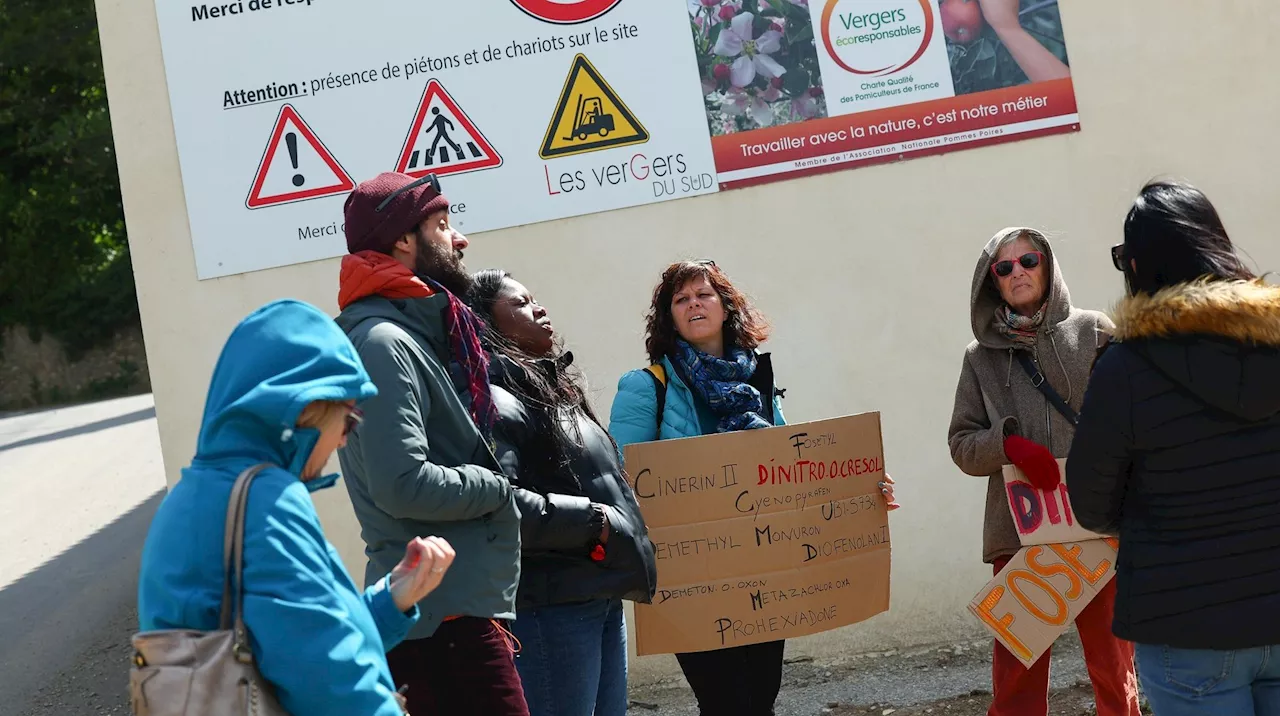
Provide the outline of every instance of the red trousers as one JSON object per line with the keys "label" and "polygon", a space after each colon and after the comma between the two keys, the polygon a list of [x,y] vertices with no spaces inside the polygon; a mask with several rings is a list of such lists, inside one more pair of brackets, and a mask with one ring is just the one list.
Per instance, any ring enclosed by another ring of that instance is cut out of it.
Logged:
{"label": "red trousers", "polygon": [[507,636],[491,619],[465,617],[442,623],[433,636],[424,639],[406,640],[386,655],[396,687],[407,687],[408,712],[413,716],[530,716]]}
{"label": "red trousers", "polygon": [[[1140,716],[1137,678],[1135,673],[1133,644],[1115,637],[1111,630],[1116,590],[1113,578],[1078,616],[1075,623],[1081,639],[1086,665],[1094,690],[1098,716]],[[1027,668],[997,640],[994,647],[993,664],[993,701],[987,716],[1047,716],[1051,649],[1045,652],[1031,668]],[[1008,563],[1009,558],[999,558],[993,566],[997,575]]]}

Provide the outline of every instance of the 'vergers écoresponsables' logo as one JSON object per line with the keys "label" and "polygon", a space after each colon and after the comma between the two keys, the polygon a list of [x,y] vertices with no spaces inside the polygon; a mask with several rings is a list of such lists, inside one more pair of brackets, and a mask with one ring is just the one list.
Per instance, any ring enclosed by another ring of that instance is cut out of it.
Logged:
{"label": "'vergers \u00e9coresponsables' logo", "polygon": [[931,0],[827,0],[821,19],[821,32],[826,51],[840,68],[857,75],[880,76],[896,73],[908,68],[922,57],[930,45],[936,22]]}

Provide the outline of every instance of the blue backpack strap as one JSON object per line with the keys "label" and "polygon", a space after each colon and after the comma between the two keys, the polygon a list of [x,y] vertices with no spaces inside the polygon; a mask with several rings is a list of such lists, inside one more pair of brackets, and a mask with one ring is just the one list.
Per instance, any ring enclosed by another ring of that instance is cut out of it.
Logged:
{"label": "blue backpack strap", "polygon": [[664,367],[661,363],[648,366],[645,370],[654,382],[657,401],[656,404],[656,423],[655,440],[660,438],[665,405],[667,381],[666,372]]}

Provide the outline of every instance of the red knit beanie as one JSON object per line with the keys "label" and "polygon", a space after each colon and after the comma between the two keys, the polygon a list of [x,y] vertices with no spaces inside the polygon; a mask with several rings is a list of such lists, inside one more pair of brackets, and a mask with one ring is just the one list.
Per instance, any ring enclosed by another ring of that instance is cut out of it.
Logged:
{"label": "red knit beanie", "polygon": [[345,228],[348,250],[352,254],[367,250],[390,253],[397,239],[410,232],[423,220],[434,213],[449,208],[449,201],[427,181],[395,195],[379,212],[378,207],[391,195],[418,180],[401,173],[385,172],[359,184],[348,197],[344,206]]}

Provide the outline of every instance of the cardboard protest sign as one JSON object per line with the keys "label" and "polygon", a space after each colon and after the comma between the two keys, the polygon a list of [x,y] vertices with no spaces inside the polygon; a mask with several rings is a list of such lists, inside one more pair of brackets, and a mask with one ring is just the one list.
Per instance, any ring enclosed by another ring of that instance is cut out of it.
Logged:
{"label": "cardboard protest sign", "polygon": [[631,445],[625,451],[627,470],[654,543],[658,569],[658,591],[652,605],[636,605],[638,653],[642,655],[702,651],[808,635],[856,623],[888,609],[891,552],[887,509],[877,486],[885,474],[879,413],[868,414],[775,428]]}
{"label": "cardboard protest sign", "polygon": [[1006,648],[1028,667],[1033,665],[1097,595],[1113,577],[1118,542],[1111,538],[1080,542],[1026,547],[1013,557],[1005,568],[974,597],[968,607]]}
{"label": "cardboard protest sign", "polygon": [[1065,476],[1065,460],[1059,459],[1058,464],[1063,480],[1055,491],[1043,491],[1033,486],[1019,468],[1007,464],[1002,470],[1009,504],[1021,544],[1027,546],[1103,539],[1104,535],[1098,534],[1077,525],[1071,506]]}

